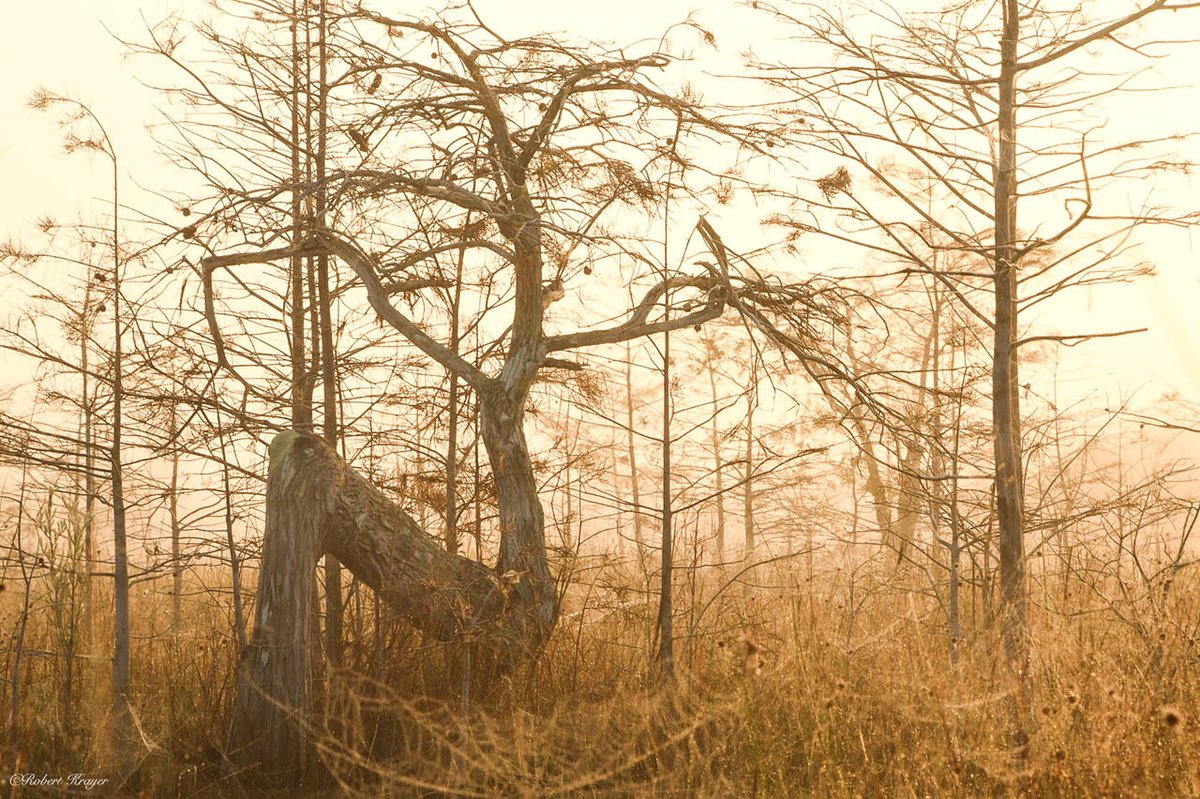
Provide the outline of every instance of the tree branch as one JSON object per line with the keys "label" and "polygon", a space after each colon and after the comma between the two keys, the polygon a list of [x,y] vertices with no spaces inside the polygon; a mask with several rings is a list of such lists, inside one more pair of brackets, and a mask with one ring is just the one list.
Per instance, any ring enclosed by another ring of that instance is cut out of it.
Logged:
{"label": "tree branch", "polygon": [[1117,337],[1147,332],[1148,328],[1142,328],[1104,333],[1069,335],[1040,335],[1019,339],[1014,345],[1014,349],[1036,342],[1056,342],[1068,347],[1073,347],[1093,339]]}
{"label": "tree branch", "polygon": [[393,306],[388,298],[388,293],[375,271],[375,266],[371,258],[352,242],[342,238],[328,228],[314,232],[314,239],[328,253],[342,260],[359,278],[367,292],[369,302],[378,315],[390,324],[416,347],[477,390],[484,390],[490,381],[481,371],[444,345],[428,335],[415,323]]}
{"label": "tree branch", "polygon": [[[663,332],[671,331],[713,320],[721,316],[725,308],[725,294],[719,283],[707,276],[699,277],[678,276],[662,281],[647,292],[626,321],[613,327],[575,332],[546,337],[543,343],[543,352],[550,352],[616,343]],[[666,290],[689,287],[709,290],[708,300],[705,305],[697,310],[678,318],[650,322],[646,320]]]}
{"label": "tree branch", "polygon": [[1190,3],[1170,6],[1166,0],[1156,0],[1149,5],[1118,19],[1055,50],[1035,59],[1017,63],[1017,71],[1026,71],[1042,66],[1060,59],[1074,51],[1093,43],[1109,37],[1119,30],[1157,11],[1164,10],[1183,10],[1200,8],[1200,4]]}
{"label": "tree branch", "polygon": [[373,260],[356,245],[325,228],[314,233],[313,238],[297,247],[276,248],[269,250],[208,257],[201,261],[205,292],[205,310],[217,347],[218,361],[245,384],[225,359],[224,349],[215,325],[215,311],[212,306],[211,272],[216,268],[249,263],[263,263],[299,255],[326,253],[341,259],[357,275],[367,292],[369,302],[377,314],[423,352],[476,389],[483,389],[489,381],[486,375],[448,348],[428,335],[416,324],[391,304],[388,294],[397,293],[406,288],[397,282],[385,287],[376,272]]}

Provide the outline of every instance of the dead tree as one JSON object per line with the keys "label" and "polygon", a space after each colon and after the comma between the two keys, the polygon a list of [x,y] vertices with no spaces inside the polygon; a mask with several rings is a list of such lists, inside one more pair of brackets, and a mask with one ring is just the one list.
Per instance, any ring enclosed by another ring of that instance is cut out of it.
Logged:
{"label": "dead tree", "polygon": [[[311,652],[310,638],[317,563],[323,554],[332,554],[356,576],[430,638],[443,641],[458,639],[473,630],[498,631],[492,623],[501,618],[511,582],[474,560],[446,552],[433,537],[426,534],[413,519],[345,463],[324,441],[310,434],[286,430],[271,443],[260,585],[252,639],[241,659],[238,685],[228,738],[228,754],[236,764],[261,765],[267,777],[288,777],[301,771],[306,751],[303,726],[298,714],[306,708]],[[521,639],[526,633],[510,626],[499,633]]]}
{"label": "dead tree", "polygon": [[[695,327],[720,317],[730,306],[825,373],[816,328],[841,318],[830,291],[809,284],[787,285],[738,270],[715,230],[701,217],[690,250],[710,260],[671,268],[650,264],[641,250],[644,231],[628,219],[662,212],[667,195],[696,196],[697,187],[678,185],[694,141],[720,139],[749,154],[766,152],[756,131],[721,120],[686,96],[660,90],[651,76],[672,60],[660,52],[637,57],[564,45],[546,36],[506,41],[478,22],[426,22],[356,11],[329,17],[327,49],[340,94],[329,98],[329,169],[319,187],[329,199],[326,220],[309,219],[301,237],[292,238],[290,196],[318,188],[295,183],[289,163],[278,163],[260,186],[228,185],[216,171],[204,175],[215,191],[179,236],[205,249],[199,263],[209,329],[221,368],[231,370],[215,304],[217,276],[242,267],[310,257],[336,258],[354,278],[353,292],[364,292],[369,313],[474,395],[498,507],[499,551],[492,570],[446,552],[370,485],[306,436],[289,432],[274,443],[256,637],[248,652],[230,735],[231,753],[270,772],[293,772],[299,765],[299,729],[288,714],[304,711],[308,654],[303,654],[314,559],[328,551],[428,636],[450,641],[471,631],[486,662],[498,670],[531,659],[549,636],[558,615],[558,592],[548,559],[543,511],[524,425],[528,395],[542,369],[583,369],[559,354]],[[585,285],[594,265],[606,259],[634,262],[641,298],[617,318],[599,302],[584,330],[546,331],[548,307]],[[460,352],[438,288],[447,285],[438,259],[466,255],[480,330],[500,331],[470,359]],[[249,108],[221,95],[219,82],[198,80],[183,92],[189,107],[207,106],[274,132],[267,109]],[[256,56],[246,45],[213,35],[233,64]],[[182,67],[169,39],[149,48]],[[262,169],[269,172],[271,152],[264,148]],[[408,136],[423,130],[423,144]]]}

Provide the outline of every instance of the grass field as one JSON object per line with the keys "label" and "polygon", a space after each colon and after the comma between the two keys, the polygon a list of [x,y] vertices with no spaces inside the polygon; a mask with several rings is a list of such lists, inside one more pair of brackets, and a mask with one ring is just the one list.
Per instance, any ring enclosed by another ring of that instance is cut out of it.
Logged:
{"label": "grass field", "polygon": [[[1172,583],[1122,584],[1116,576],[1074,571],[1068,581],[1048,569],[1035,575],[1032,663],[1026,692],[1014,691],[980,592],[966,585],[961,593],[961,641],[949,638],[942,593],[933,594],[923,574],[880,560],[846,557],[808,567],[762,565],[735,578],[738,568],[687,571],[677,589],[677,679],[665,686],[654,668],[652,584],[611,563],[581,569],[570,587],[559,626],[542,658],[481,695],[464,697],[446,681],[447,656],[375,607],[367,592],[350,593],[346,668],[318,677],[322,704],[308,718],[314,756],[308,783],[311,795],[460,796],[682,796],[696,797],[1193,796],[1200,785],[1200,742],[1190,721],[1198,716],[1195,630],[1200,621],[1200,589],[1191,570],[1178,570]],[[91,643],[79,610],[78,646],[68,708],[62,627],[49,576],[33,580],[13,731],[6,711],[3,759],[11,773],[107,775],[100,791],[155,796],[205,796],[262,792],[235,780],[223,767],[222,744],[237,666],[227,589],[216,569],[189,574],[179,629],[171,629],[170,580],[140,584],[134,607],[134,704],[141,743],[131,769],[119,771],[105,744],[110,619],[99,580]],[[6,633],[4,708],[11,712],[13,664],[24,586],[9,581],[1,598]],[[1014,745],[1018,728],[1029,737],[1026,749]],[[37,788],[13,789],[11,795],[37,795]]]}

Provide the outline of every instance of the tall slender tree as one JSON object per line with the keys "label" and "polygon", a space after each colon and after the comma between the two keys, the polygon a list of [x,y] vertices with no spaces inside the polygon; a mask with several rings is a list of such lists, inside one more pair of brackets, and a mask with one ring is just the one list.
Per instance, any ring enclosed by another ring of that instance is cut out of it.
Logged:
{"label": "tall slender tree", "polygon": [[[819,221],[778,220],[800,230],[827,233],[839,242],[861,245],[901,267],[901,276],[924,274],[991,331],[992,431],[1004,655],[1022,684],[1029,662],[1020,363],[1021,349],[1037,343],[1075,343],[1121,331],[1029,335],[1020,320],[1035,306],[1050,302],[1072,287],[1125,278],[1142,271],[1140,264],[1123,264],[1119,258],[1133,226],[1174,220],[1175,216],[1097,207],[1107,197],[1120,204],[1121,191],[1101,192],[1104,187],[1151,174],[1162,166],[1151,154],[1130,160],[1126,154],[1148,148],[1150,141],[1092,143],[1081,114],[1121,87],[1125,79],[1081,65],[1080,57],[1135,42],[1135,26],[1153,13],[1194,9],[1196,4],[1156,0],[1126,14],[1095,22],[1072,6],[1059,9],[1015,0],[998,4],[968,3],[896,23],[872,12],[870,45],[849,20],[832,13],[797,15],[798,6],[758,4],[777,19],[796,26],[838,60],[834,69],[766,66],[765,78],[799,98],[786,135],[828,154],[834,169],[813,182],[820,195],[804,199]],[[1047,197],[1060,201],[1056,211],[1041,205],[1039,228],[1019,229],[1017,206],[1040,204]],[[847,215],[866,222],[850,233],[820,221]],[[953,271],[941,267],[938,258],[952,253]],[[934,196],[929,206],[913,198]]]}

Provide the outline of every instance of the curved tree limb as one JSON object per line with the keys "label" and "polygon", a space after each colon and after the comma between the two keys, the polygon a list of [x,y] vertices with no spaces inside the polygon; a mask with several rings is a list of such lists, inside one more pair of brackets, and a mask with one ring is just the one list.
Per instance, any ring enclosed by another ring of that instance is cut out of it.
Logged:
{"label": "curved tree limb", "polygon": [[[366,290],[370,304],[377,314],[423,352],[476,389],[484,388],[489,380],[481,371],[445,346],[431,337],[392,304],[388,296],[398,292],[396,284],[386,285],[379,278],[374,261],[354,243],[328,229],[314,231],[312,238],[298,247],[287,247],[268,250],[207,257],[201,262],[205,291],[206,314],[209,318],[210,326],[214,325],[215,313],[212,309],[211,273],[215,268],[248,263],[262,263],[298,255],[328,254],[340,258],[355,273]],[[218,358],[224,360],[223,347],[218,342]],[[219,340],[214,326],[214,338]]]}

